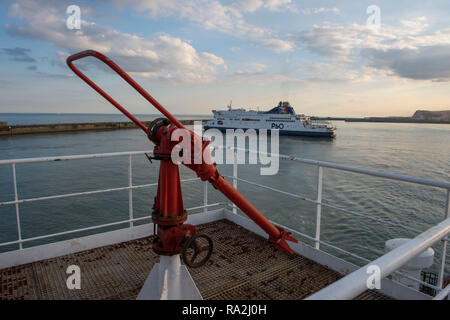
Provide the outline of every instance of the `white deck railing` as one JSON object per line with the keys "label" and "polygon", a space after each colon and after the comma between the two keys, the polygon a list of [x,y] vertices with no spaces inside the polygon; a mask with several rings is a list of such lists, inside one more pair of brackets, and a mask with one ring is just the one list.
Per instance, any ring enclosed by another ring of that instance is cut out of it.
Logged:
{"label": "white deck railing", "polygon": [[[23,249],[23,243],[43,239],[124,224],[129,224],[130,229],[134,222],[152,218],[151,215],[137,218],[133,214],[133,190],[148,187],[157,186],[157,182],[148,184],[134,185],[132,179],[132,157],[137,155],[152,154],[152,151],[136,151],[134,152],[126,152],[80,155],[20,159],[0,160],[0,165],[11,165],[13,177],[14,200],[0,202],[0,206],[7,205],[14,205],[16,210],[16,220],[18,239],[14,241],[0,243],[0,247],[17,244],[19,245],[19,249]],[[22,199],[20,199],[17,189],[16,164],[61,161],[99,158],[122,157],[128,156],[129,161],[128,172],[128,186],[106,189]],[[23,239],[22,237],[19,205],[24,203],[88,195],[129,190],[129,218],[125,220],[67,231]],[[323,167],[344,171],[383,178],[439,188],[446,190],[446,205],[443,211],[443,221],[448,220],[450,216],[450,183],[364,169],[356,168],[328,162],[305,159],[283,155],[271,154],[266,155],[278,157],[283,160],[317,166],[317,187],[316,200],[304,196],[239,178],[237,168],[237,149],[234,150],[233,176],[225,176],[231,179],[236,188],[239,181],[316,204],[316,224],[315,235],[311,236],[274,222],[288,230],[314,242],[316,249],[320,250],[321,245],[328,247],[365,262],[371,261],[320,239],[321,229],[321,207],[326,207],[381,223],[415,232],[419,234],[422,230],[387,220],[370,216],[362,213],[325,203],[322,201]],[[442,288],[446,263],[446,256],[448,240],[446,236],[450,231],[450,226],[441,230],[443,237],[442,257],[439,269],[438,285],[435,286],[403,274],[403,276],[441,292],[435,298],[444,297],[449,288]],[[216,203],[208,204],[208,183],[204,181],[203,205],[187,209],[188,211],[202,209],[205,213],[209,207],[224,205],[224,203]],[[428,239],[427,245],[431,245],[442,239]],[[200,180],[198,178],[180,180],[185,183]],[[394,259],[389,265],[394,265],[405,262]],[[238,213],[235,205],[228,204],[234,213]],[[384,269],[385,275],[389,274],[390,269]],[[250,153],[254,151],[244,150]],[[410,255],[409,259],[415,257]]]}
{"label": "white deck railing", "polygon": [[[23,243],[49,238],[70,234],[124,224],[128,223],[131,228],[134,222],[144,220],[151,219],[151,215],[135,218],[133,214],[133,190],[143,188],[158,186],[158,182],[154,183],[137,185],[133,185],[132,174],[132,157],[136,155],[153,154],[153,151],[135,151],[133,152],[123,152],[98,154],[78,155],[32,158],[4,160],[0,160],[0,165],[11,165],[13,178],[14,200],[8,201],[0,202],[0,206],[11,205],[15,205],[16,220],[18,239],[14,241],[0,243],[0,247],[18,244],[20,249],[23,249]],[[16,164],[63,161],[87,159],[119,157],[128,156],[128,186],[122,187],[63,194],[54,195],[32,198],[20,199],[17,190]],[[124,190],[129,190],[129,219],[88,227],[82,228],[56,233],[22,239],[20,214],[19,205],[24,203],[73,197],[104,193],[115,192]],[[201,209],[205,210],[210,207],[222,205],[224,203],[218,203],[208,204],[207,191],[207,184],[205,181],[204,205],[193,207],[186,209],[189,211]],[[196,181],[200,180],[200,177],[181,180],[182,183]]]}

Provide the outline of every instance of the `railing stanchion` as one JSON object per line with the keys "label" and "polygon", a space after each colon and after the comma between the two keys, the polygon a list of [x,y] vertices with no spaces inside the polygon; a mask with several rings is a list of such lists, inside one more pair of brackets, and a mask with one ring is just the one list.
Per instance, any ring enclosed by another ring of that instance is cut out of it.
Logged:
{"label": "railing stanchion", "polygon": [[133,187],[132,178],[132,156],[130,153],[129,158],[129,166],[128,170],[129,180],[129,211],[130,227],[131,229],[134,225],[133,220],[133,198],[132,185]]}
{"label": "railing stanchion", "polygon": [[208,183],[210,182],[206,181],[204,182],[204,186],[203,203],[204,207],[203,212],[205,213],[207,212],[208,200]]}
{"label": "railing stanchion", "polygon": [[[440,270],[439,274],[439,278],[438,287],[443,288],[443,284],[445,273],[446,258],[447,252],[447,240],[444,240],[443,243],[442,254]],[[445,217],[445,219],[450,218],[450,189],[447,189],[446,196]]]}
{"label": "railing stanchion", "polygon": [[21,228],[19,210],[19,203],[17,203],[18,199],[17,184],[16,174],[15,163],[13,163],[12,166],[13,179],[14,191],[14,195],[16,203],[15,205],[16,213],[16,219],[18,236],[19,244],[19,249],[23,249],[22,241]]}
{"label": "railing stanchion", "polygon": [[316,225],[315,244],[315,248],[319,250],[320,248],[320,242],[321,220],[321,211],[322,206],[321,204],[322,200],[322,196],[323,174],[323,167],[319,165],[318,168],[317,189],[317,193],[316,214]]}
{"label": "railing stanchion", "polygon": [[[237,167],[237,151],[238,150],[234,149],[234,154],[233,171],[233,186],[236,190],[237,188],[238,169]],[[233,202],[233,207],[232,212],[235,214],[237,214],[237,208],[235,204]]]}

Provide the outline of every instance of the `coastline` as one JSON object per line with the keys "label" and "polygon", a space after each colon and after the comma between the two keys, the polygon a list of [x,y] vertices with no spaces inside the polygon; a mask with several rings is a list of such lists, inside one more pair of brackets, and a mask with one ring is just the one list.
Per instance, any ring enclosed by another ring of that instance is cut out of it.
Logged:
{"label": "coastline", "polygon": [[[0,136],[8,136],[41,133],[57,133],[70,132],[83,131],[106,130],[129,129],[134,129],[138,128],[133,122],[96,122],[94,123],[71,123],[49,124],[27,125],[12,125],[0,126]],[[203,119],[193,119],[189,120],[180,120],[181,123],[185,125],[192,125],[196,121],[203,121]],[[141,121],[148,126],[152,121]]]}
{"label": "coastline", "polygon": [[450,124],[450,121],[440,121],[426,120],[422,120],[410,118],[399,118],[395,117],[389,118],[381,117],[359,118],[332,117],[311,117],[312,120],[325,120],[334,121],[357,122],[367,122],[390,123],[411,123],[434,124]]}

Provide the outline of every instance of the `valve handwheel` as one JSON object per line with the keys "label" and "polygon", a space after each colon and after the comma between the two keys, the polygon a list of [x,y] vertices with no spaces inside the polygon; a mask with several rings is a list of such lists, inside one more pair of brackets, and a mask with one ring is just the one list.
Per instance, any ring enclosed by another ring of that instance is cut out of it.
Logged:
{"label": "valve handwheel", "polygon": [[185,241],[182,252],[182,258],[185,264],[190,267],[196,268],[204,265],[208,261],[212,254],[213,248],[213,243],[211,238],[203,234],[194,234]]}

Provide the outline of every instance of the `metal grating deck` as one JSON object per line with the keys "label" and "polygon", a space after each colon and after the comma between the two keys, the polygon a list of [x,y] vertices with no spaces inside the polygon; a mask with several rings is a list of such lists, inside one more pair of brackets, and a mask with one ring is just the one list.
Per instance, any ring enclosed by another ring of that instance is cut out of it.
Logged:
{"label": "metal grating deck", "polygon": [[[204,299],[302,299],[317,291],[340,278],[339,274],[299,255],[289,255],[276,249],[268,244],[267,240],[227,220],[220,220],[197,226],[199,232],[208,234],[214,241],[214,250],[212,256],[206,265],[196,269],[190,268],[190,272]],[[0,270],[0,300],[9,299],[135,299],[154,264],[160,259],[151,249],[152,236],[113,245],[98,248],[64,256]],[[65,272],[68,266],[74,264],[81,267],[81,290],[67,290],[66,281],[68,276]],[[389,299],[379,293],[367,291],[357,299]]]}

